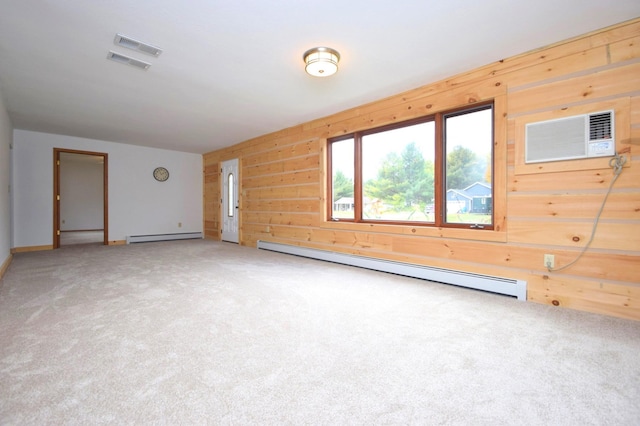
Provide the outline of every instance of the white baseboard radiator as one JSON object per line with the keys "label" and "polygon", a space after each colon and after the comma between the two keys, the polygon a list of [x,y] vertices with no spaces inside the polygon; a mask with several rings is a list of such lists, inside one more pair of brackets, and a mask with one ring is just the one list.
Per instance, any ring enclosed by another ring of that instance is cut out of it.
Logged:
{"label": "white baseboard radiator", "polygon": [[480,290],[511,296],[523,301],[526,300],[526,281],[477,274],[398,262],[341,253],[277,243],[263,241],[259,240],[256,245],[260,249],[305,257],[374,270],[405,276]]}
{"label": "white baseboard radiator", "polygon": [[165,234],[143,235],[137,235],[127,236],[126,241],[127,244],[148,242],[165,241],[177,240],[192,239],[203,239],[203,232],[189,232],[187,233],[175,233]]}

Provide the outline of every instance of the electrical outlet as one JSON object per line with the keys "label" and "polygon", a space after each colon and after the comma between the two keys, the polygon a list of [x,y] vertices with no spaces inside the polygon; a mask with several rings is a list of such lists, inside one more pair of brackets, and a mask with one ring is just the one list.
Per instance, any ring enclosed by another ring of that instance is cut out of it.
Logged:
{"label": "electrical outlet", "polygon": [[555,264],[555,256],[551,254],[545,254],[544,257],[544,266],[548,268],[554,268]]}
{"label": "electrical outlet", "polygon": [[270,226],[266,226],[265,231],[266,233],[270,233]]}
{"label": "electrical outlet", "polygon": [[182,226],[182,222],[178,222],[178,227],[181,228]]}

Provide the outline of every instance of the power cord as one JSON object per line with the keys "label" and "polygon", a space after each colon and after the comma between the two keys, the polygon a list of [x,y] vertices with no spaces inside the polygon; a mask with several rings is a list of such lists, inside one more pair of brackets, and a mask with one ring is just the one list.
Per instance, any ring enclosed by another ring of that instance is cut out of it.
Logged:
{"label": "power cord", "polygon": [[568,268],[578,261],[588,249],[594,238],[599,221],[609,195],[615,182],[621,173],[622,173],[623,167],[627,160],[626,156],[621,156],[616,153],[615,156],[610,159],[609,166],[612,167],[614,175],[609,186],[599,210],[595,218],[590,238],[576,258],[571,262],[564,266],[556,268],[547,267],[549,272],[557,272]]}

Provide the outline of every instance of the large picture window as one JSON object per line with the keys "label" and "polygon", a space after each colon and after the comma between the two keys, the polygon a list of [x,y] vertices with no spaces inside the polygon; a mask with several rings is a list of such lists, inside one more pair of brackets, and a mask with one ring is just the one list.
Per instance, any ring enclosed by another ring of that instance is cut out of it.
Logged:
{"label": "large picture window", "polygon": [[339,221],[392,223],[430,226],[493,229],[493,104],[483,104],[475,107],[441,113],[406,122],[350,134],[328,140],[328,161],[331,179],[328,211],[331,220]]}

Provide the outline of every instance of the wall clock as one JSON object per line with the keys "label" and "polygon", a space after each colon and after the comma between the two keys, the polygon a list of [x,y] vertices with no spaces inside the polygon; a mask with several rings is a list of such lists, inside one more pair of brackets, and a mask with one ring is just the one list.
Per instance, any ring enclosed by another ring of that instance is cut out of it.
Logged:
{"label": "wall clock", "polygon": [[169,173],[167,169],[163,167],[158,167],[154,169],[153,174],[154,178],[158,181],[163,182],[169,179]]}

